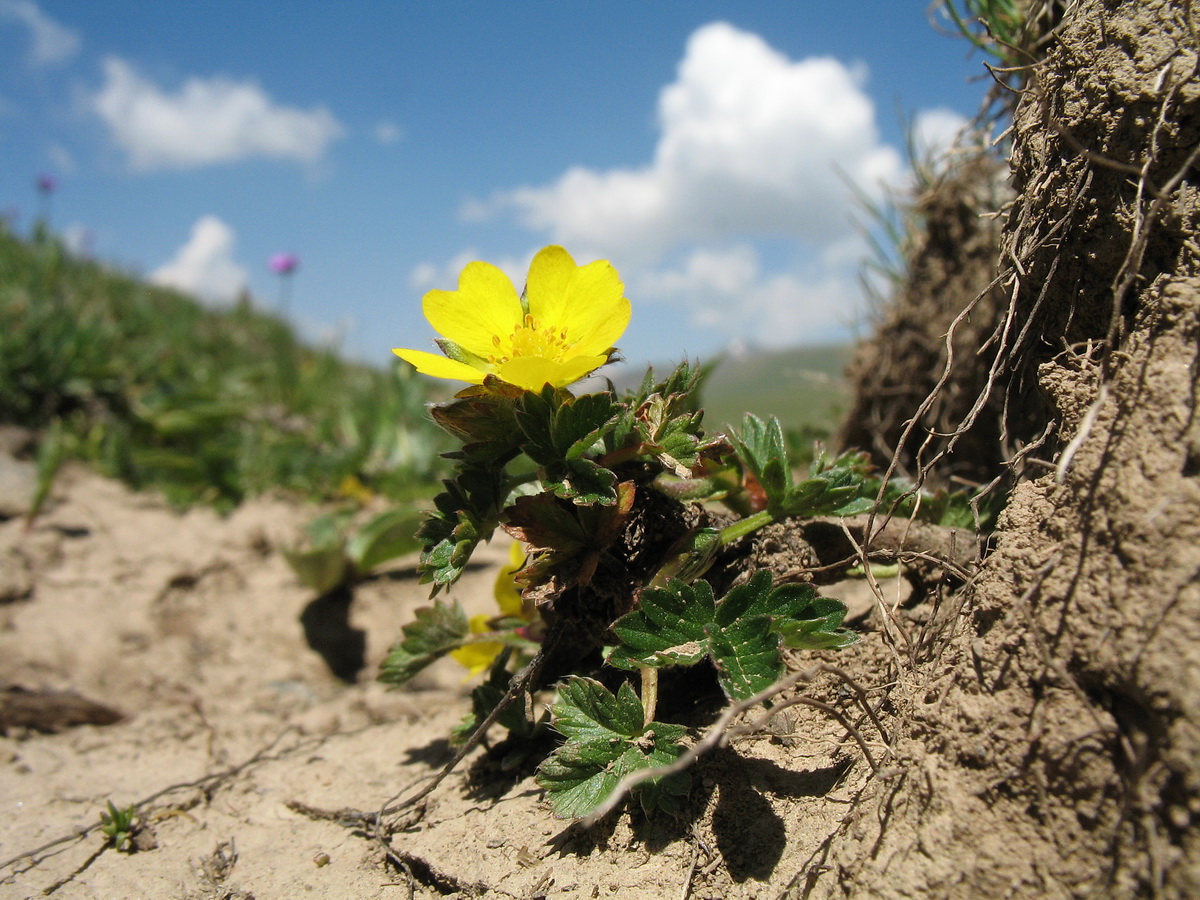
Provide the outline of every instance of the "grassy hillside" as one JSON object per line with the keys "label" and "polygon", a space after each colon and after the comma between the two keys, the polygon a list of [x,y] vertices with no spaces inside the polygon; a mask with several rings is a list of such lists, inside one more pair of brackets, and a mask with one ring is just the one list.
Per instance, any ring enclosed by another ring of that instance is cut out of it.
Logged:
{"label": "grassy hillside", "polygon": [[724,358],[704,385],[705,422],[710,431],[740,421],[745,412],[752,412],[761,417],[776,415],[788,431],[808,433],[816,438],[831,431],[848,402],[848,391],[842,373],[851,356],[852,347],[848,345],[823,345],[760,353],[740,358]]}
{"label": "grassy hillside", "polygon": [[92,262],[72,257],[50,236],[26,243],[0,228],[0,422],[30,427],[42,434],[42,461],[50,466],[58,456],[82,458],[136,486],[155,486],[177,503],[208,502],[227,508],[245,497],[277,486],[318,498],[370,491],[398,497],[426,491],[441,463],[436,454],[446,445],[425,414],[426,385],[404,366],[386,370],[348,363],[331,350],[303,345],[287,323],[244,302],[219,310]]}

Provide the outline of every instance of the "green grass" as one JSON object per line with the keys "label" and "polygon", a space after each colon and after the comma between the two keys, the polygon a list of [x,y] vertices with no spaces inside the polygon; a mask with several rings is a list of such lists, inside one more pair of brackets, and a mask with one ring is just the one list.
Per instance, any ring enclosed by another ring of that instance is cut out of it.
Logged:
{"label": "green grass", "polygon": [[209,503],[227,509],[248,496],[278,488],[321,500],[367,490],[400,500],[428,493],[443,464],[437,455],[448,446],[425,412],[427,385],[404,366],[382,369],[347,362],[332,350],[304,345],[287,323],[244,302],[219,310],[91,261],[74,258],[49,234],[22,241],[0,226],[0,420],[61,436],[61,454],[85,460],[139,488],[156,487],[176,504]]}

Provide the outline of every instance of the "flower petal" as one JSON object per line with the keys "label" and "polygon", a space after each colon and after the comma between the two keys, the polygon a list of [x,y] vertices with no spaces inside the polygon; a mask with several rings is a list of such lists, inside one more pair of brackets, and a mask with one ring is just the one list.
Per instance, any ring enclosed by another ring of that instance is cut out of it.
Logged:
{"label": "flower petal", "polygon": [[525,564],[525,550],[519,542],[514,541],[510,546],[509,563],[501,567],[494,583],[494,595],[502,615],[510,617],[523,617],[524,602],[514,576]]}
{"label": "flower petal", "polygon": [[394,349],[393,352],[402,359],[415,366],[418,372],[435,377],[481,384],[487,372],[473,367],[466,364],[424,351],[407,349]]}
{"label": "flower petal", "polygon": [[569,253],[562,246],[552,245],[544,248],[537,253],[531,262],[526,285],[526,297],[530,312],[539,323],[560,325],[567,300],[570,283],[578,267]]}
{"label": "flower petal", "polygon": [[568,333],[573,345],[571,352],[584,355],[601,354],[614,346],[628,326],[631,316],[631,304],[627,298],[620,297],[614,302],[606,305],[596,304],[595,311],[589,322],[579,326],[568,326]]}
{"label": "flower petal", "polygon": [[572,353],[583,355],[596,355],[612,347],[628,325],[631,313],[629,301],[623,296],[624,287],[616,270],[608,261],[599,260],[580,267],[575,265],[573,258],[562,247],[550,246],[539,252],[531,264],[526,293],[531,313],[539,323],[558,329],[565,328]]}
{"label": "flower petal", "polygon": [[476,261],[468,264],[462,271],[456,291],[432,290],[424,296],[422,303],[425,316],[438,332],[472,353],[485,358],[498,352],[493,337],[499,337],[505,348],[514,329],[524,319],[519,297],[509,278],[497,267],[486,262]]}
{"label": "flower petal", "polygon": [[574,357],[560,362],[540,357],[530,356],[516,357],[497,366],[495,375],[504,381],[530,391],[538,391],[547,383],[557,387],[565,387],[577,381],[607,362],[607,356]]}

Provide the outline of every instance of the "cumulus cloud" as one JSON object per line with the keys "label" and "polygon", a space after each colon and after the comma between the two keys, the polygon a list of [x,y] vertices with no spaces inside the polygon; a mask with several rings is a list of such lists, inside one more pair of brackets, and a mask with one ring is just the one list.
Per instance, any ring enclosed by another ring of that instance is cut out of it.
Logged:
{"label": "cumulus cloud", "polygon": [[918,159],[935,160],[944,156],[966,129],[968,122],[966,118],[953,111],[943,108],[919,111],[914,118],[912,128],[912,141],[913,149]]}
{"label": "cumulus cloud", "polygon": [[69,60],[79,51],[81,41],[77,34],[45,15],[36,3],[26,0],[0,0],[0,18],[19,22],[29,29],[32,42],[29,53],[29,61],[36,66],[60,64]]}
{"label": "cumulus cloud", "polygon": [[238,296],[247,283],[247,270],[235,261],[233,255],[235,236],[233,230],[216,216],[206,214],[193,225],[189,239],[176,253],[172,259],[151,273],[150,281],[189,293],[213,302],[230,302]]}
{"label": "cumulus cloud", "polygon": [[514,209],[525,226],[549,232],[556,240],[603,254],[652,259],[681,244],[740,236],[783,235],[821,243],[848,231],[848,178],[869,193],[898,178],[903,164],[896,150],[880,142],[873,103],[861,87],[866,74],[831,58],[815,57],[793,62],[757,36],[720,22],[701,27],[690,38],[675,81],[661,91],[658,103],[660,135],[652,161],[639,168],[597,170],[581,166],[570,169],[551,185],[518,187],[493,199],[493,207]]}
{"label": "cumulus cloud", "polygon": [[343,134],[342,126],[323,106],[305,110],[277,105],[257,84],[216,77],[211,79],[189,78],[177,92],[169,92],[139,75],[126,61],[111,57],[104,61],[105,84],[91,99],[91,108],[106,123],[115,142],[128,154],[134,169],[185,168],[257,157],[294,160],[311,164],[322,158],[331,142]]}
{"label": "cumulus cloud", "polygon": [[[776,346],[844,339],[854,324],[861,296],[858,275],[868,244],[854,223],[861,215],[854,189],[874,201],[911,179],[900,151],[881,140],[875,107],[865,88],[867,71],[824,56],[792,60],[757,36],[720,22],[698,28],[689,39],[673,81],[662,88],[658,98],[659,137],[652,155],[642,166],[605,169],[576,165],[548,184],[522,186],[463,204],[459,215],[468,222],[508,213],[531,230],[567,246],[578,259],[611,258],[625,279],[627,296],[660,323],[674,322],[690,342]],[[941,109],[920,113],[914,121],[915,137],[925,152],[946,147],[964,122],[957,114]],[[414,287],[452,286],[462,259],[447,267],[426,265],[414,273]]]}
{"label": "cumulus cloud", "polygon": [[626,278],[628,296],[671,304],[696,328],[722,331],[728,339],[769,347],[825,341],[839,336],[852,321],[852,299],[857,293],[852,271],[818,261],[797,271],[766,272],[758,250],[749,244],[739,243],[719,248],[695,249],[676,265],[632,273]]}

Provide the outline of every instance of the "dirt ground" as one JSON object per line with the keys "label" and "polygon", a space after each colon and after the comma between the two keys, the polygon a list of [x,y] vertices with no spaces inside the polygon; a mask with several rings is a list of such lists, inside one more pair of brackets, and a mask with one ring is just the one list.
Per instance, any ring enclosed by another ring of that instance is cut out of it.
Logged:
{"label": "dirt ground", "polygon": [[[0,606],[0,683],[32,690],[70,691],[124,714],[116,724],[79,725],[48,734],[14,724],[0,741],[0,863],[0,896],[257,898],[468,897],[776,897],[802,869],[862,790],[869,772],[841,727],[824,716],[803,721],[787,716],[717,752],[705,762],[693,800],[697,824],[621,812],[587,833],[553,817],[528,771],[507,775],[480,750],[389,841],[403,871],[374,838],[314,813],[352,808],[370,813],[448,759],[447,733],[466,711],[464,669],[444,660],[401,691],[373,682],[375,668],[415,608],[428,601],[410,562],[358,586],[351,601],[318,601],[298,583],[277,550],[315,510],[279,500],[256,499],[223,520],[205,509],[184,514],[81,469],[63,476],[49,511],[27,532],[20,517],[0,523],[0,551],[13,578],[7,604]],[[95,825],[108,800],[119,806],[142,803],[154,848],[128,854],[105,850],[98,830],[74,839],[73,831]],[[453,592],[469,610],[487,610],[496,569],[508,556],[498,543],[480,550],[479,563]],[[327,655],[343,673],[361,663],[355,684],[334,677]]]}

